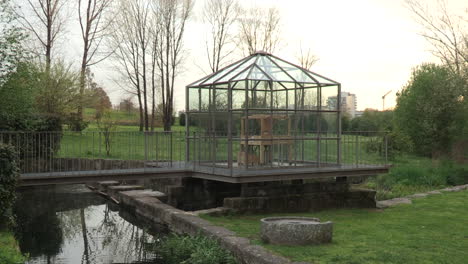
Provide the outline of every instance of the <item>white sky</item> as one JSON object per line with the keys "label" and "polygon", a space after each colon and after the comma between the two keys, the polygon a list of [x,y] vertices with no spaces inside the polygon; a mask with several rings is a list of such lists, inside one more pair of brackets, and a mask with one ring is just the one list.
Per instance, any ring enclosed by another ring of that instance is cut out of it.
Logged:
{"label": "white sky", "polygon": [[[382,109],[382,95],[391,90],[385,101],[386,109],[395,106],[396,93],[409,79],[412,68],[424,62],[438,62],[429,52],[430,46],[419,34],[420,28],[404,5],[403,0],[286,0],[240,0],[241,4],[256,4],[262,6],[275,6],[279,8],[282,19],[282,45],[275,55],[295,63],[300,44],[306,49],[310,47],[314,54],[320,59],[310,70],[342,83],[342,90],[357,94],[358,110],[369,108]],[[204,45],[208,28],[201,23],[199,13],[204,4],[202,0],[196,0],[195,13],[187,28],[185,43],[187,54],[183,71],[176,80],[175,104],[178,111],[184,109],[185,85],[203,77],[208,68]],[[114,105],[127,96],[122,90],[117,88],[114,81],[117,77],[112,68],[112,61],[108,60],[92,68],[98,82],[106,89]],[[79,31],[76,21],[70,21],[70,33],[65,41],[68,55],[79,57],[81,53]],[[455,11],[466,10],[468,3],[463,0],[448,0],[449,7]],[[242,57],[238,51],[231,60],[239,59]],[[426,0],[427,4],[434,5],[433,0]]]}

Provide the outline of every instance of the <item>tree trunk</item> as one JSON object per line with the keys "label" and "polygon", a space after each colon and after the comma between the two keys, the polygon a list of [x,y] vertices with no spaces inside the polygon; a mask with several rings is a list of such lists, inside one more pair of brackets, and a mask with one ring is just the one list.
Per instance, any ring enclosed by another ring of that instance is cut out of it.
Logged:
{"label": "tree trunk", "polygon": [[143,131],[144,127],[144,120],[143,107],[142,103],[141,96],[140,92],[138,90],[137,98],[138,96],[139,110],[140,121],[139,124],[139,131]]}

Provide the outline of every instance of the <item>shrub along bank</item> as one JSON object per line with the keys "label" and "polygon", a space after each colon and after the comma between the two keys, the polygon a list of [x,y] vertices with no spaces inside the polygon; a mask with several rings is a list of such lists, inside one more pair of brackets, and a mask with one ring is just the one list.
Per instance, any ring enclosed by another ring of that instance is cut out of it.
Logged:
{"label": "shrub along bank", "polygon": [[22,263],[24,260],[18,249],[16,242],[12,234],[7,230],[14,222],[14,218],[12,212],[12,207],[16,197],[16,190],[19,171],[17,164],[17,158],[16,153],[13,147],[8,145],[0,144],[0,263]]}
{"label": "shrub along bank", "polygon": [[383,174],[369,179],[364,185],[365,187],[377,190],[377,200],[383,200],[405,196],[411,194],[437,189],[447,186],[468,184],[468,165],[461,165],[449,160],[442,160],[435,163],[430,158],[423,158],[412,156],[404,155],[395,159],[394,165],[390,170],[388,174]]}
{"label": "shrub along bank", "polygon": [[172,235],[163,240],[161,244],[156,245],[156,252],[164,261],[164,263],[171,264],[235,264],[236,262],[233,256],[225,250],[221,248],[216,241],[200,235],[192,237],[188,236]]}

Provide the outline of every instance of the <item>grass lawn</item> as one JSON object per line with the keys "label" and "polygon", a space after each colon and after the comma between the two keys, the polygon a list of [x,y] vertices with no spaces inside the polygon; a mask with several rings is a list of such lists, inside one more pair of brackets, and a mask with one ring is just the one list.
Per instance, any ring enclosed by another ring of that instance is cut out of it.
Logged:
{"label": "grass lawn", "polygon": [[0,263],[22,263],[26,260],[25,259],[21,254],[17,246],[17,244],[12,234],[6,231],[0,230]]}
{"label": "grass lawn", "polygon": [[323,221],[330,220],[334,222],[334,235],[332,244],[317,246],[276,246],[263,244],[259,238],[259,220],[264,217],[279,215],[246,215],[219,217],[201,216],[218,225],[223,226],[242,236],[250,238],[256,244],[260,244],[277,253],[296,261],[307,261],[313,263],[467,263],[468,255],[468,227],[467,223],[468,211],[468,191],[456,193],[445,193],[441,195],[434,195],[426,198],[414,200],[412,205],[401,205],[383,210],[349,209],[329,210],[315,213],[287,214],[283,215],[308,216],[318,217]]}

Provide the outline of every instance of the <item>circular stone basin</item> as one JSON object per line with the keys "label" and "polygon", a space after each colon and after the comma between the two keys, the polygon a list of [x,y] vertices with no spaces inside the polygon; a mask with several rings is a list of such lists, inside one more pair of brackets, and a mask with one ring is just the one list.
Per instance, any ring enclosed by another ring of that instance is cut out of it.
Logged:
{"label": "circular stone basin", "polygon": [[323,223],[322,224],[318,218],[298,217],[270,217],[261,219],[261,237],[264,242],[279,245],[301,245],[316,244],[329,243],[332,239],[333,223],[329,221]]}

